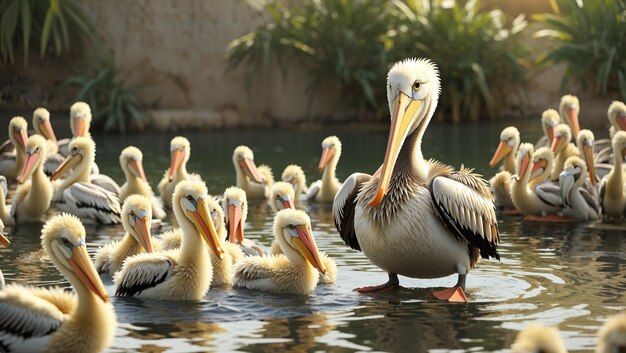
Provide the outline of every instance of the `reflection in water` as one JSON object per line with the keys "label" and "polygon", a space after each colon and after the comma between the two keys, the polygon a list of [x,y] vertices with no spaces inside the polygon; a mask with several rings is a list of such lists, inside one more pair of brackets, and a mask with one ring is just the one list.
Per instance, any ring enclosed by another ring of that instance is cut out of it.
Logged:
{"label": "reflection in water", "polygon": [[[518,331],[531,323],[558,326],[570,351],[590,350],[594,345],[595,333],[606,317],[626,309],[626,237],[624,231],[591,229],[582,224],[524,222],[520,217],[499,215],[502,262],[482,261],[468,279],[469,305],[452,305],[425,299],[432,287],[449,287],[457,280],[453,277],[432,280],[402,279],[405,288],[398,293],[375,297],[364,296],[351,292],[354,287],[380,283],[387,277],[360,253],[347,248],[335,231],[330,205],[302,204],[298,205],[309,213],[317,246],[336,260],[339,275],[335,284],[319,286],[311,296],[290,296],[235,289],[212,288],[203,301],[194,303],[175,303],[112,297],[120,324],[111,352],[294,351],[421,351],[444,348],[462,351],[491,351],[509,347]],[[310,180],[318,179],[319,140],[335,132],[344,141],[344,157],[337,171],[340,181],[354,171],[373,171],[381,163],[387,136],[386,131],[378,133],[322,131],[313,133],[244,131],[187,135],[194,149],[188,168],[200,173],[212,194],[218,195],[236,181],[231,158],[234,147],[243,143],[253,148],[255,155],[279,172],[289,163],[300,163]],[[451,127],[434,125],[430,128],[424,143],[425,154],[446,161],[457,167],[463,162],[488,176],[493,173],[486,165],[494,147],[490,142],[498,136],[502,126],[487,127],[479,125]],[[11,236],[12,246],[0,249],[0,264],[7,282],[68,286],[49,261],[38,256],[41,224],[19,226]],[[154,186],[169,163],[169,135],[143,135],[116,137],[98,136],[98,163],[102,171],[120,182],[123,178],[117,158],[122,147],[133,144],[143,149],[146,174]],[[245,236],[268,248],[272,240],[273,213],[265,202],[251,203]],[[87,226],[88,251],[93,254],[98,247],[123,236],[122,226]],[[155,235],[170,229],[171,217]],[[114,291],[111,281],[104,281],[110,294]],[[277,141],[291,147],[274,146]]]}

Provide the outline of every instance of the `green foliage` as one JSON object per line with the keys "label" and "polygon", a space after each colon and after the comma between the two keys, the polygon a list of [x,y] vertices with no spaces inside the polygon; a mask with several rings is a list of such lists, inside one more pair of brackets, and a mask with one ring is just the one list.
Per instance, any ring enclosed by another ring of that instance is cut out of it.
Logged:
{"label": "green foliage", "polygon": [[442,97],[438,113],[451,117],[454,122],[466,119],[477,120],[485,114],[492,118],[498,117],[504,110],[509,94],[524,85],[524,59],[528,51],[521,38],[521,34],[527,23],[522,16],[515,18],[509,26],[503,13],[498,10],[482,12],[480,0],[471,0],[462,5],[457,2],[441,0],[407,0],[394,2],[397,10],[396,22],[399,26],[394,61],[407,57],[428,57],[438,65],[442,81]]}
{"label": "green foliage", "polygon": [[307,89],[310,98],[324,80],[333,80],[349,103],[358,107],[376,110],[380,105],[384,96],[384,73],[388,68],[387,53],[392,40],[388,37],[389,25],[388,1],[372,0],[319,0],[305,2],[299,7],[289,7],[280,1],[269,2],[265,9],[271,20],[269,24],[259,27],[254,31],[235,40],[229,45],[228,60],[232,67],[244,64],[250,68],[250,75],[256,73],[259,67],[268,68],[273,57],[281,69],[285,74],[290,64],[296,59],[300,65],[302,61],[310,68]]}
{"label": "green foliage", "polygon": [[95,29],[78,4],[76,0],[0,0],[0,52],[4,62],[14,63],[15,51],[18,46],[22,45],[25,66],[27,64],[31,41],[34,39],[39,41],[39,50],[42,58],[48,50],[53,50],[57,55],[67,51],[84,37],[89,37],[95,33]]}
{"label": "green foliage", "polygon": [[110,63],[104,63],[101,68],[91,75],[69,77],[63,84],[62,87],[76,87],[79,91],[73,101],[84,101],[90,105],[92,111],[94,124],[97,127],[103,127],[105,131],[119,131],[124,133],[128,126],[143,129],[145,116],[147,112],[145,107],[139,100],[136,95],[138,87],[130,86],[118,77],[119,73],[117,69]]}
{"label": "green foliage", "polygon": [[538,36],[556,39],[555,48],[544,57],[542,61],[556,63],[563,62],[567,64],[567,71],[562,84],[562,88],[568,87],[572,79],[582,84],[583,87],[590,88],[603,95],[610,91],[620,91],[622,98],[626,100],[626,0],[554,0],[553,4],[556,14],[548,14],[537,16],[549,29],[537,32]]}

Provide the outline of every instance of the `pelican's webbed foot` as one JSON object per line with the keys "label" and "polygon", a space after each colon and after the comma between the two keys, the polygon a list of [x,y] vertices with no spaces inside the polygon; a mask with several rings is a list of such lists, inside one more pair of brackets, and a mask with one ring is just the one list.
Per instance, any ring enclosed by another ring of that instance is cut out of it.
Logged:
{"label": "pelican's webbed foot", "polygon": [[363,287],[352,289],[355,291],[360,293],[375,294],[386,292],[399,289],[399,280],[397,274],[389,273],[389,280],[385,283],[380,285],[374,286]]}
{"label": "pelican's webbed foot", "polygon": [[450,302],[467,303],[468,301],[464,291],[465,286],[466,274],[459,274],[459,278],[457,283],[454,287],[431,293],[428,297],[433,297],[440,300],[446,300]]}

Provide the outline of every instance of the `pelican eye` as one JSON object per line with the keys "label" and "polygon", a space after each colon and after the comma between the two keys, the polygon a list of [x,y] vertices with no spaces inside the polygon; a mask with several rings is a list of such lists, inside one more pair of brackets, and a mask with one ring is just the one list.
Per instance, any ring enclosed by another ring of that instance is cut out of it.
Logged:
{"label": "pelican eye", "polygon": [[66,238],[62,237],[61,239],[60,237],[60,240],[63,246],[67,247],[69,248],[73,246],[73,244]]}
{"label": "pelican eye", "polygon": [[421,87],[421,82],[417,81],[416,80],[413,84],[412,89],[415,91],[419,91]]}

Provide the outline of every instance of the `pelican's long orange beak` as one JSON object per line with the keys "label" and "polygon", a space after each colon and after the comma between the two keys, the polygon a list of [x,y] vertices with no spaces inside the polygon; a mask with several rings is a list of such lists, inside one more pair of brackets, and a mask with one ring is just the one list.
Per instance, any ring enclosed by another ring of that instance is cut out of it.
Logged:
{"label": "pelican's long orange beak", "polygon": [[149,253],[154,252],[150,230],[149,224],[151,223],[147,216],[140,219],[136,219],[133,228],[139,236],[140,245]]}
{"label": "pelican's long orange beak", "polygon": [[26,161],[20,175],[18,179],[19,184],[23,184],[31,175],[33,171],[35,165],[39,158],[40,154],[39,152],[28,153],[27,151],[26,156]]}
{"label": "pelican's long orange beak", "polygon": [[68,261],[70,265],[82,283],[84,283],[90,291],[96,295],[104,302],[108,302],[109,298],[105,288],[96,270],[91,261],[84,245],[76,246],[72,249],[72,257]]}
{"label": "pelican's long orange beak", "polygon": [[319,270],[323,275],[326,271],[326,268],[320,258],[318,250],[316,244],[309,228],[305,225],[300,225],[296,226],[297,237],[292,238],[292,242],[295,246],[298,251],[304,256],[311,265]]}
{"label": "pelican's long orange beak", "polygon": [[18,131],[14,131],[13,134],[14,138],[19,146],[21,146],[22,151],[26,149],[26,145],[28,138],[28,137],[27,133],[25,129],[19,129]]}
{"label": "pelican's long orange beak", "polygon": [[424,102],[421,100],[414,100],[401,92],[395,99],[393,103],[392,122],[388,140],[386,152],[378,187],[378,191],[374,199],[370,202],[370,206],[374,207],[378,206],[387,192],[390,180],[400,149],[408,134],[408,131],[412,124],[413,118]]}
{"label": "pelican's long orange beak", "polygon": [[86,124],[84,118],[80,117],[76,117],[75,120],[75,137],[81,137],[85,135],[86,129]]}
{"label": "pelican's long orange beak", "polygon": [[585,144],[584,146],[583,144],[583,152],[585,160],[589,174],[590,182],[591,180],[592,185],[595,185],[597,181],[596,178],[596,173],[594,160],[593,155],[593,147],[594,146]]}
{"label": "pelican's long orange beak", "polygon": [[617,116],[615,120],[616,120],[616,122],[620,127],[622,131],[626,131],[626,115],[624,116]]}
{"label": "pelican's long orange beak", "polygon": [[549,141],[548,141],[550,145],[551,145],[554,139],[554,135],[555,127],[553,126],[549,126],[547,129],[548,137]]}
{"label": "pelican's long orange beak", "polygon": [[57,143],[57,139],[51,125],[50,120],[43,120],[43,121],[39,123],[39,128],[42,132],[44,136],[47,140],[51,140]]}
{"label": "pelican's long orange beak", "polygon": [[564,146],[569,141],[566,141],[565,136],[556,136],[552,141],[551,148],[552,152],[556,155],[557,153],[561,151]]}
{"label": "pelican's long orange beak", "polygon": [[241,205],[236,206],[234,205],[228,205],[229,219],[229,230],[230,236],[229,238],[231,243],[242,243],[244,239],[243,230],[243,226],[242,209]]}
{"label": "pelican's long orange beak", "polygon": [[491,167],[495,167],[504,157],[510,153],[513,149],[506,141],[501,140],[492,158],[489,163],[490,168]]}
{"label": "pelican's long orange beak", "polygon": [[578,110],[574,108],[566,108],[566,112],[569,126],[571,127],[572,133],[574,138],[576,138],[577,137],[580,130],[579,123]]}
{"label": "pelican's long orange beak", "polygon": [[[128,167],[137,175],[143,180],[147,182],[147,181],[141,160],[135,160],[128,163]],[[171,169],[170,172],[171,174]]]}
{"label": "pelican's long orange beak", "polygon": [[531,157],[529,153],[526,153],[522,158],[522,159],[519,172],[518,171],[519,180],[523,180],[523,179],[529,168],[528,167],[531,161]]}
{"label": "pelican's long orange beak", "polygon": [[331,159],[334,154],[334,149],[330,147],[324,147],[322,153],[318,167],[320,172],[322,172],[327,164]]}
{"label": "pelican's long orange beak", "polygon": [[53,181],[58,179],[67,173],[71,169],[78,165],[82,160],[82,155],[78,154],[72,155],[70,154],[64,161],[50,177],[50,180]]}
{"label": "pelican's long orange beak", "polygon": [[239,164],[243,171],[245,175],[249,177],[253,182],[258,183],[262,183],[263,179],[258,170],[254,162],[254,160],[248,158],[244,158],[239,161]]}
{"label": "pelican's long orange beak", "polygon": [[2,244],[4,246],[9,246],[10,244],[10,243],[9,239],[5,237],[1,232],[0,234],[0,244]]}
{"label": "pelican's long orange beak", "polygon": [[192,221],[199,232],[207,244],[219,259],[223,259],[224,255],[224,252],[218,239],[216,230],[210,216],[210,214],[207,208],[205,199],[200,198],[197,201],[196,211],[189,211],[192,217]]}
{"label": "pelican's long orange beak", "polygon": [[293,199],[290,198],[286,200],[283,200],[283,206],[284,208],[288,208],[295,209],[295,207]]}
{"label": "pelican's long orange beak", "polygon": [[182,162],[184,158],[184,151],[177,149],[175,149],[175,150],[171,152],[171,161],[169,175],[169,181],[173,180],[174,175],[182,163]]}

